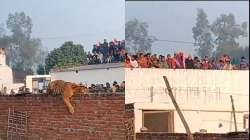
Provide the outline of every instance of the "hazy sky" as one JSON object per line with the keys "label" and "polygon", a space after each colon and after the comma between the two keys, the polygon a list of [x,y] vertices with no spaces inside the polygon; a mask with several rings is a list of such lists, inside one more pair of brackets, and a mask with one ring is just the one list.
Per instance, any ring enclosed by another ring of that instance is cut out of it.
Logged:
{"label": "hazy sky", "polygon": [[[141,21],[148,23],[149,27],[149,33],[155,36],[159,39],[166,40],[181,41],[194,42],[192,35],[192,27],[196,24],[197,10],[199,8],[201,8],[207,13],[210,23],[216,19],[219,15],[223,13],[227,14],[232,13],[234,14],[238,23],[240,23],[247,20],[249,24],[249,8],[248,1],[226,1],[211,1],[213,2],[203,1],[194,2],[188,1],[170,1],[154,2],[150,1],[142,2],[126,2],[126,21],[136,18]],[[186,44],[163,42],[154,42],[152,49],[154,53],[163,54],[168,53],[172,53],[176,51],[182,50],[191,54],[195,53],[194,52],[194,46],[191,44]],[[241,44],[244,45],[248,44],[249,37],[248,39],[241,40]]]}
{"label": "hazy sky", "polygon": [[121,39],[125,39],[125,1],[123,0],[38,0],[0,0],[0,23],[5,23],[7,19],[9,13],[18,12],[24,11],[27,15],[31,17],[33,24],[33,31],[32,36],[41,38],[43,46],[44,46],[50,50],[55,47],[59,47],[66,41],[72,40],[74,42],[83,44],[86,50],[90,50],[93,44],[106,38],[108,41],[114,38]]}

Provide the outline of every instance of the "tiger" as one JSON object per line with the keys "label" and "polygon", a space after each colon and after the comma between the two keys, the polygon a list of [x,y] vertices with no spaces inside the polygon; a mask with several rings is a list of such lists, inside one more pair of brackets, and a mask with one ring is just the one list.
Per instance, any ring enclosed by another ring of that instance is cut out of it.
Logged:
{"label": "tiger", "polygon": [[74,83],[68,82],[61,80],[54,80],[56,81],[52,81],[48,84],[47,91],[48,94],[52,94],[56,93],[58,94],[62,94],[64,103],[65,103],[70,113],[73,114],[74,112],[74,108],[70,102],[70,98],[75,94],[79,93],[80,94],[85,94],[89,92],[88,88],[86,86],[80,85]]}

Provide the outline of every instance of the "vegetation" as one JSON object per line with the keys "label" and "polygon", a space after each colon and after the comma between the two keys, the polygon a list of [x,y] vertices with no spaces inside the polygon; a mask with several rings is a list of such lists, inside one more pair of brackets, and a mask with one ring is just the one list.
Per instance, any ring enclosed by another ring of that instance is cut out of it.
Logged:
{"label": "vegetation", "polygon": [[32,29],[32,21],[30,17],[26,16],[24,12],[14,12],[16,13],[11,13],[8,15],[8,19],[6,21],[6,26],[10,34],[6,34],[5,30],[2,25],[0,32],[0,47],[2,47],[6,49],[7,60],[7,64],[13,69],[14,75],[20,75],[33,74],[42,58],[41,55],[43,51],[42,45],[40,39],[38,38],[33,38],[31,37]]}
{"label": "vegetation", "polygon": [[249,50],[249,46],[240,46],[238,42],[238,38],[243,38],[248,36],[247,31],[247,22],[244,22],[240,24],[236,23],[236,20],[234,15],[230,13],[231,14],[222,14],[211,24],[210,25],[206,14],[202,9],[198,9],[196,24],[194,28],[193,26],[193,37],[198,47],[198,52],[197,52],[199,56],[203,57],[206,56],[204,55],[217,57],[223,54],[227,54],[231,56],[234,60],[240,60],[240,56],[244,56],[248,59],[249,59],[249,55],[248,50]]}
{"label": "vegetation", "polygon": [[152,43],[157,40],[156,39],[155,37],[148,34],[148,24],[144,22],[141,22],[136,19],[133,20],[129,21],[128,21],[125,26],[126,26],[125,29],[126,47],[126,51],[132,53],[146,53],[151,52]]}
{"label": "vegetation", "polygon": [[4,28],[4,24],[0,24],[0,46],[6,49],[7,60],[7,64],[12,68],[14,73],[14,77],[23,80],[27,74],[35,74],[33,73],[42,74],[48,74],[49,70],[55,66],[59,67],[63,66],[83,64],[86,63],[86,54],[84,50],[82,45],[76,44],[70,41],[66,42],[60,47],[53,50],[49,53],[45,50],[42,46],[41,40],[38,38],[34,38],[31,36],[33,24],[32,23],[32,19],[23,12],[17,12],[13,13],[10,13],[6,22],[7,31],[11,33],[6,35],[6,29]]}
{"label": "vegetation", "polygon": [[56,48],[50,52],[45,60],[45,65],[47,73],[51,68],[58,67],[69,66],[69,65],[73,66],[81,64],[86,64],[87,62],[86,53],[84,50],[83,46],[79,44],[75,44],[72,41],[66,42],[61,46],[62,47]]}

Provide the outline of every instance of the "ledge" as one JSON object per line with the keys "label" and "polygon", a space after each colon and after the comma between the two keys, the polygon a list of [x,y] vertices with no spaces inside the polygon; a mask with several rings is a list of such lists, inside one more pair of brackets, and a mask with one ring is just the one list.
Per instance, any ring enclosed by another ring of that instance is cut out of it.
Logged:
{"label": "ledge", "polygon": [[[111,93],[107,93],[101,92],[103,93],[98,93],[80,94],[76,94],[71,97],[74,99],[101,99],[99,100],[106,99],[112,99],[116,100],[123,99],[123,97],[125,101],[125,93],[123,92]],[[60,98],[61,101],[61,94],[49,94],[45,93],[47,94],[30,94],[12,95],[0,95],[0,100],[16,100],[14,99],[23,100],[32,99],[39,100],[43,100],[47,98],[47,99]]]}
{"label": "ledge", "polygon": [[51,69],[50,73],[63,72],[75,71],[78,70],[78,71],[85,70],[102,69],[117,68],[124,68],[124,63],[108,63],[104,64],[100,64],[86,65],[77,66],[73,67],[74,66],[68,67],[57,68]]}
{"label": "ledge", "polygon": [[[239,137],[239,136],[243,137],[247,137],[249,136],[248,132],[237,132],[221,133],[201,133],[197,132],[192,134],[196,137],[199,136],[197,137],[201,136],[204,137],[202,136],[207,137]],[[175,133],[159,132],[138,132],[140,133],[136,133],[136,135],[145,136],[167,136],[165,137],[172,136],[187,136],[187,134],[185,133]]]}

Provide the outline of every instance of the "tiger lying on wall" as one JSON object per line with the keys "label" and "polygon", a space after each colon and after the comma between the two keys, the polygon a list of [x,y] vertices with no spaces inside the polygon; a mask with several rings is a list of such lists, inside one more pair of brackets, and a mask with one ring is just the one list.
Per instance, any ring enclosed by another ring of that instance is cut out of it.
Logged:
{"label": "tiger lying on wall", "polygon": [[49,94],[58,93],[62,94],[64,102],[68,108],[69,111],[72,115],[74,112],[74,108],[70,102],[70,98],[75,94],[79,93],[80,94],[86,94],[88,92],[88,88],[86,86],[80,85],[74,83],[68,82],[66,82],[62,80],[54,80],[56,81],[52,81],[48,84],[47,93]]}

